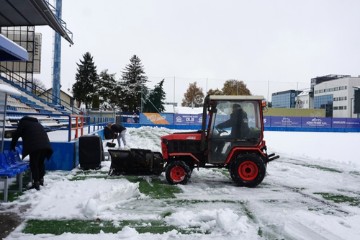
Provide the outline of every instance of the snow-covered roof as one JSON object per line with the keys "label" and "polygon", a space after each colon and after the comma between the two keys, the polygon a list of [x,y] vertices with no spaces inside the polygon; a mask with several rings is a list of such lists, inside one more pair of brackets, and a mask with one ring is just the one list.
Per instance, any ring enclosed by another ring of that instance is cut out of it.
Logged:
{"label": "snow-covered roof", "polygon": [[241,95],[210,95],[210,99],[215,100],[248,100],[263,100],[264,98],[263,96]]}
{"label": "snow-covered roof", "polygon": [[309,95],[310,89],[305,89],[307,90],[303,90],[300,94],[297,95],[300,96],[304,96]]}

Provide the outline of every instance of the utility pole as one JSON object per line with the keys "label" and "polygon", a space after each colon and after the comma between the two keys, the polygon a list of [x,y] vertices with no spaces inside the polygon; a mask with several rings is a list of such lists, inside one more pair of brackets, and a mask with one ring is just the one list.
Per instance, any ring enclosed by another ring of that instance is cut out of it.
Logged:
{"label": "utility pole", "polygon": [[267,102],[269,102],[269,81],[268,79],[268,83],[267,96]]}
{"label": "utility pole", "polygon": [[173,111],[175,114],[175,77],[174,75],[173,82]]}

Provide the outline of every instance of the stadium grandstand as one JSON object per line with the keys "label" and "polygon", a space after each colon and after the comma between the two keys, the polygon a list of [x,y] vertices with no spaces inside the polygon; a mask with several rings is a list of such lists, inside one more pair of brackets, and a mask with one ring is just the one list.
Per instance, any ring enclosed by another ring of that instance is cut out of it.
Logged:
{"label": "stadium grandstand", "polygon": [[[60,53],[61,37],[73,45],[72,34],[66,27],[66,23],[61,19],[62,0],[56,0],[56,7],[52,6],[48,0],[30,0],[22,1],[0,0],[0,135],[0,189],[3,193],[3,200],[7,202],[9,186],[16,177],[19,186],[18,191],[22,191],[23,187],[22,180],[22,175],[29,170],[29,161],[17,161],[15,157],[21,154],[22,142],[18,143],[15,152],[9,150],[12,134],[15,130],[20,119],[24,116],[29,115],[37,118],[47,131],[52,132],[50,137],[54,155],[45,164],[47,170],[70,170],[77,166],[79,161],[78,150],[78,140],[85,134],[96,134],[100,137],[102,128],[109,122],[115,122],[115,112],[108,116],[100,112],[100,116],[83,115],[74,105],[74,101],[68,96],[62,98],[60,94]],[[35,26],[49,26],[55,31],[54,44],[53,79],[53,89],[42,89],[33,77],[34,73],[40,73],[41,53],[41,34],[35,31]],[[66,140],[55,138],[51,138],[58,135],[64,136]]]}
{"label": "stadium grandstand", "polygon": [[[1,116],[3,125],[8,129],[15,128],[19,119],[25,115],[35,115],[44,126],[50,128],[61,127],[68,124],[68,114],[79,114],[79,110],[74,107],[71,103],[61,100],[60,97],[47,93],[45,98],[41,95],[48,90],[40,88],[34,81],[33,74],[40,72],[41,44],[41,35],[35,32],[35,26],[49,26],[60,36],[73,45],[72,34],[67,28],[64,21],[60,19],[56,9],[48,1],[42,0],[14,1],[0,0],[0,88],[6,88],[3,86],[8,86],[17,90],[21,95],[11,94],[6,94],[6,100],[2,100],[2,112]],[[5,98],[5,94],[3,90],[2,98]]]}

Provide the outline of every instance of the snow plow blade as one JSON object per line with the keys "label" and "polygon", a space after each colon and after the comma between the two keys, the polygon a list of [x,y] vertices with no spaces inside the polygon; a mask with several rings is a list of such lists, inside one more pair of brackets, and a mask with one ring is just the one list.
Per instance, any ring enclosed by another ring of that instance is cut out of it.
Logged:
{"label": "snow plow blade", "polygon": [[111,142],[107,142],[106,145],[108,147],[115,147],[116,145],[116,143]]}
{"label": "snow plow blade", "polygon": [[161,152],[152,152],[151,150],[143,149],[118,150],[113,149],[109,149],[108,151],[110,155],[111,159],[111,164],[109,172],[109,175],[118,175],[122,174],[133,175],[159,175],[163,172],[164,168],[164,161]]}

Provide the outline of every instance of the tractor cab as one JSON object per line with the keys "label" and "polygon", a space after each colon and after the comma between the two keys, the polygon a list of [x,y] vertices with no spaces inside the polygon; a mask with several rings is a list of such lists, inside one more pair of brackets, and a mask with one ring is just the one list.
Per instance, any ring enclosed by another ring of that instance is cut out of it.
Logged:
{"label": "tractor cab", "polygon": [[230,161],[229,157],[232,157],[232,149],[237,148],[256,147],[262,142],[263,138],[262,103],[262,97],[244,96],[210,96],[206,101],[208,114],[206,116],[209,118],[207,126],[206,135],[204,139],[207,146],[208,158],[209,163],[219,164],[224,164]]}

